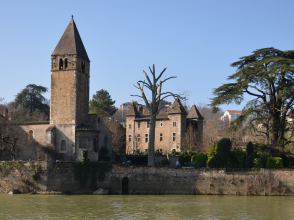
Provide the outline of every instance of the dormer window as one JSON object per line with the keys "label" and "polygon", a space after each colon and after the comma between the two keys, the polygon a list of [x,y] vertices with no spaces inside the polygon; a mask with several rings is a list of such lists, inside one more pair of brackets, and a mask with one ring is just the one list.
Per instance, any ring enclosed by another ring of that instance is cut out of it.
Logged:
{"label": "dormer window", "polygon": [[66,58],[64,61],[64,69],[67,69],[68,67],[68,60]]}
{"label": "dormer window", "polygon": [[59,68],[60,70],[63,69],[63,60],[61,58],[59,61]]}

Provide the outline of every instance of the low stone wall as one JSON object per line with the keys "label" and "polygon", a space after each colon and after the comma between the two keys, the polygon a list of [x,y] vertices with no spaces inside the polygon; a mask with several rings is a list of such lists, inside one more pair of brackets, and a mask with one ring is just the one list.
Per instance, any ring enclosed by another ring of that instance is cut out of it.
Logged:
{"label": "low stone wall", "polygon": [[[107,172],[104,181],[100,182],[97,179],[97,188],[105,188],[109,189],[111,193],[116,194],[128,193],[129,194],[192,194],[235,195],[293,195],[294,189],[294,170],[287,169],[283,170],[271,170],[263,169],[249,173],[228,173],[223,169],[216,169],[212,170],[204,169],[177,169],[165,167],[125,167],[113,165],[111,171]],[[80,193],[93,193],[89,179],[85,188],[81,187],[79,182],[74,177],[74,169],[72,163],[53,163],[30,161],[32,162],[0,162],[0,193],[6,193],[12,190],[18,190],[23,193],[30,193],[32,192],[45,194]],[[32,175],[37,173],[38,178],[33,180]]]}
{"label": "low stone wall", "polygon": [[111,177],[111,190],[115,193],[122,194],[122,179],[127,177],[128,183],[128,190],[129,194],[189,194],[222,195],[293,195],[294,189],[294,170],[271,170],[261,169],[261,171],[254,171],[251,173],[226,173],[225,169],[217,169],[213,170],[203,169],[181,169],[140,167],[113,167]]}

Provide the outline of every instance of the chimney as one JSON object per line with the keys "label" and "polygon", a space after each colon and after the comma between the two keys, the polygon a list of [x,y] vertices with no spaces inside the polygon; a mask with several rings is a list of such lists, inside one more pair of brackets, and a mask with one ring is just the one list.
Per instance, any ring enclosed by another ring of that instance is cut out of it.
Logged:
{"label": "chimney", "polygon": [[138,108],[139,112],[140,113],[138,114],[143,115],[143,106],[141,105],[138,106],[139,110]]}

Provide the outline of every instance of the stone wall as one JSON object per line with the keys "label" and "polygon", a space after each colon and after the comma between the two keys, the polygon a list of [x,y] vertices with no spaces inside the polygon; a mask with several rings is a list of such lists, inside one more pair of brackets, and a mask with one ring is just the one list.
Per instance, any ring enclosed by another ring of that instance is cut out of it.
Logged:
{"label": "stone wall", "polygon": [[[107,172],[104,181],[100,182],[97,179],[97,188],[108,188],[112,194],[123,194],[123,180],[125,184],[124,192],[130,194],[194,194],[217,195],[293,195],[294,189],[294,170],[270,170],[264,169],[245,174],[246,173],[226,173],[224,169],[207,170],[205,169],[177,169],[165,167],[158,168],[154,167],[125,167],[113,165],[111,171]],[[81,187],[79,182],[74,178],[74,169],[72,163],[58,163],[36,162],[31,161],[26,163],[18,162],[8,162],[15,164],[8,166],[3,166],[4,162],[0,162],[0,193],[6,193],[12,190],[18,190],[24,193],[28,193],[32,192],[49,194],[72,193],[92,193],[93,191],[90,186],[90,180],[88,180],[85,189]],[[32,174],[37,171],[40,166],[39,178],[35,181],[31,179]]]}

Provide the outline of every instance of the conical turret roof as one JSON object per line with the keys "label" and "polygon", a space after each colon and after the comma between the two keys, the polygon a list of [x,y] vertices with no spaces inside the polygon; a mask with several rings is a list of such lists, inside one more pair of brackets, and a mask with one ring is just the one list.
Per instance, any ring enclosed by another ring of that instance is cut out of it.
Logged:
{"label": "conical turret roof", "polygon": [[187,118],[192,119],[204,119],[195,105],[195,103],[191,108],[187,116]]}
{"label": "conical turret roof", "polygon": [[90,61],[84,46],[73,18],[72,18],[70,22],[58,43],[52,54],[53,55],[70,55],[68,54],[76,55],[88,61]]}
{"label": "conical turret roof", "polygon": [[126,114],[126,116],[135,116],[135,117],[139,116],[139,114],[136,106],[133,101],[132,104],[129,108],[129,109]]}
{"label": "conical turret roof", "polygon": [[169,112],[167,113],[170,114],[187,114],[186,110],[185,109],[180,101],[180,99],[178,98],[176,98]]}

